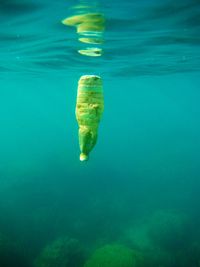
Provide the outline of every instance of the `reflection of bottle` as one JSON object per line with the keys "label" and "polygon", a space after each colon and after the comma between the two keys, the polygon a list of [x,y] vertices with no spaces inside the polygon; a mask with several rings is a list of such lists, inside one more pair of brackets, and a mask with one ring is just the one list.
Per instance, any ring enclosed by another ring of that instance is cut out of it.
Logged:
{"label": "reflection of bottle", "polygon": [[65,25],[71,26],[75,26],[77,27],[77,31],[79,34],[83,34],[83,35],[88,32],[89,33],[100,33],[104,31],[105,25],[105,19],[103,15],[99,13],[84,13],[86,14],[81,14],[69,17],[63,20],[62,23]]}
{"label": "reflection of bottle", "polygon": [[78,122],[79,128],[79,143],[81,152],[80,156],[80,160],[83,161],[87,160],[90,152],[96,144],[98,132],[98,127],[104,108],[104,103],[103,92],[102,81],[99,76],[91,75],[86,75],[81,77],[78,84],[78,88],[76,108],[76,117]]}
{"label": "reflection of bottle", "polygon": [[[102,54],[102,49],[96,46],[97,45],[101,45],[103,42],[103,34],[105,27],[105,18],[103,14],[95,12],[87,13],[84,12],[83,14],[77,14],[73,16],[68,17],[63,20],[62,21],[63,24],[69,26],[75,26],[79,35],[78,41],[92,45],[88,47],[85,49],[81,49],[77,51],[82,55],[94,57],[92,56],[101,56]],[[95,48],[92,46],[95,44]]]}

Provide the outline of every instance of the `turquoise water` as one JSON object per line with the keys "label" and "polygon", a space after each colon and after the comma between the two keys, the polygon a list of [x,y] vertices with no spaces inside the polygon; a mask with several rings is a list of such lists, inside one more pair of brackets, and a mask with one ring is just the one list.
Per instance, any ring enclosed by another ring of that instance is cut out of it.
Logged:
{"label": "turquoise water", "polygon": [[[166,1],[146,0],[138,1],[99,1],[94,7],[105,15],[106,23],[102,57],[89,57],[78,54],[77,50],[86,45],[78,42],[75,29],[62,25],[60,21],[74,12],[72,8],[78,1],[1,0],[0,5],[1,28],[0,33],[0,120],[1,124],[0,141],[0,267],[83,267],[94,252],[108,244],[119,244],[140,254],[143,263],[128,265],[120,265],[115,267],[189,267],[200,267],[200,212],[199,208],[200,196],[200,119],[199,91],[200,73],[200,0]],[[100,125],[97,145],[91,153],[89,161],[85,163],[79,162],[78,128],[75,116],[77,85],[80,75],[96,74],[101,76],[104,82],[105,110]],[[88,265],[87,267],[114,267],[106,262]],[[94,5],[94,1],[87,4]]]}

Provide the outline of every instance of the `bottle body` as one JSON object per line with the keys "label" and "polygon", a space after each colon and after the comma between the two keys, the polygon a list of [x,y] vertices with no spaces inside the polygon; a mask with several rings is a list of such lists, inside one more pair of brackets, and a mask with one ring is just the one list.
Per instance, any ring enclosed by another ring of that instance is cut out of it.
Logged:
{"label": "bottle body", "polygon": [[76,106],[76,117],[79,127],[79,144],[81,153],[80,158],[81,161],[87,160],[90,152],[96,144],[98,135],[98,128],[104,108],[104,102],[103,91],[102,80],[99,76],[91,75],[85,75],[80,78],[78,85],[77,99]]}

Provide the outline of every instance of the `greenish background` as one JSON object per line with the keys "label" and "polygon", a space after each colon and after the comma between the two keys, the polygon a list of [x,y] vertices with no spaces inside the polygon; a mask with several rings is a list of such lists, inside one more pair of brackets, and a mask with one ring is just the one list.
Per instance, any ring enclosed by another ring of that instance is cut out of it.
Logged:
{"label": "greenish background", "polygon": [[[59,23],[62,19],[74,13],[72,7],[78,3],[74,1],[27,1],[1,0],[0,5],[1,26],[0,35],[0,222],[0,267],[31,266],[43,248],[58,238],[64,236],[79,240],[88,255],[97,247],[115,242],[124,244],[145,254],[148,251],[164,251],[168,256],[161,256],[162,266],[173,267],[200,266],[200,213],[199,208],[200,196],[200,127],[199,54],[200,4],[198,0],[186,1],[133,1],[101,1],[101,5],[87,2],[95,9],[105,14],[106,20],[105,42],[103,46],[104,54],[98,58],[85,57],[78,54],[77,50],[85,45],[78,42],[75,28],[69,28]],[[77,84],[80,75],[95,74],[102,76],[104,83],[105,109],[99,130],[98,142],[87,163],[79,162],[78,127],[75,118],[75,107]],[[148,236],[149,232],[140,228],[149,228],[158,235]],[[152,262],[160,262],[159,253],[155,253]],[[183,215],[186,219],[179,223]],[[148,237],[151,244],[146,244]]]}

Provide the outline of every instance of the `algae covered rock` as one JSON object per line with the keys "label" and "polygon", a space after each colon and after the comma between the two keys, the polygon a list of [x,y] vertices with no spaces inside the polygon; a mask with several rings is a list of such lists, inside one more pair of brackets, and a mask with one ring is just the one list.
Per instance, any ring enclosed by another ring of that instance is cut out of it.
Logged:
{"label": "algae covered rock", "polygon": [[117,244],[112,244],[110,245],[106,245],[96,250],[89,260],[88,260],[84,266],[85,267],[133,267],[140,266],[138,263],[138,257],[136,253],[132,250],[125,246]]}
{"label": "algae covered rock", "polygon": [[[190,227],[188,220],[188,216],[184,213],[179,211],[168,209],[163,210],[158,210],[146,217],[142,218],[136,222],[134,222],[133,226],[128,229],[126,229],[123,240],[129,244],[133,248],[137,250],[141,251],[145,258],[145,267],[153,267],[157,266],[168,267],[180,266],[182,267],[189,266],[187,258],[188,258],[188,247],[191,243],[191,236],[190,238],[191,231],[189,231]],[[186,257],[183,257],[185,253]]]}
{"label": "algae covered rock", "polygon": [[161,210],[154,213],[149,222],[148,232],[149,238],[153,241],[155,245],[167,250],[171,251],[175,251],[180,249],[180,247],[187,246],[188,234],[188,220],[187,216],[183,213],[170,210],[164,211],[165,210]]}
{"label": "algae covered rock", "polygon": [[124,239],[126,243],[127,241],[131,246],[132,247],[141,251],[147,251],[152,249],[153,247],[154,249],[154,245],[148,234],[148,225],[144,224],[141,222],[137,222],[136,224],[131,227],[127,229],[125,229],[125,234],[124,232],[123,241]]}
{"label": "algae covered rock", "polygon": [[184,245],[187,245],[188,235],[188,221],[187,217],[184,213],[178,212],[171,210],[160,210],[156,211],[148,217],[138,221],[133,227],[127,229],[124,236],[125,240],[129,242],[133,247],[142,251],[148,251],[152,250],[163,249],[169,251],[173,251],[177,250]]}
{"label": "algae covered rock", "polygon": [[46,246],[39,256],[36,260],[35,263],[35,267],[79,267],[83,266],[84,259],[84,255],[81,247],[79,243],[76,239],[71,239],[67,237],[63,237],[56,240],[50,244]]}

